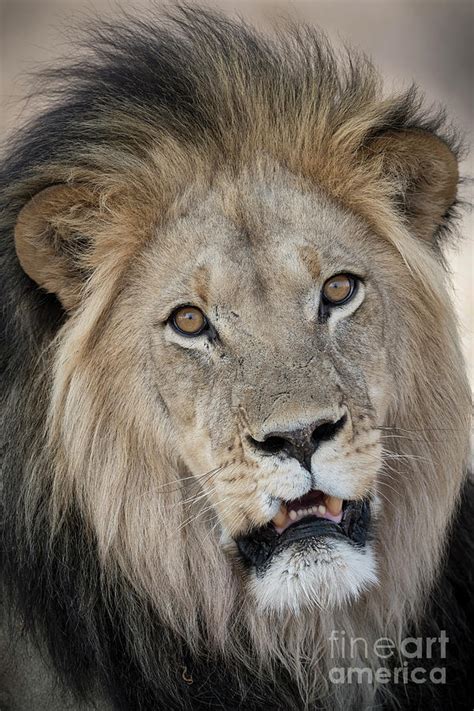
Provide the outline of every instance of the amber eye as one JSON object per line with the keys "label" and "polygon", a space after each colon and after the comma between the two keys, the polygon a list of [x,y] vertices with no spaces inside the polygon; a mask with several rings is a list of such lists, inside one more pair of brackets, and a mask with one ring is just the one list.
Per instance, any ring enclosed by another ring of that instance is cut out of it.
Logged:
{"label": "amber eye", "polygon": [[192,306],[183,306],[176,309],[171,315],[170,322],[173,328],[180,334],[188,336],[195,336],[199,335],[205,330],[208,325],[207,319],[203,313],[199,308]]}
{"label": "amber eye", "polygon": [[356,278],[348,274],[337,274],[326,281],[323,286],[322,292],[324,300],[329,304],[340,305],[347,302],[353,295],[355,291],[356,282]]}

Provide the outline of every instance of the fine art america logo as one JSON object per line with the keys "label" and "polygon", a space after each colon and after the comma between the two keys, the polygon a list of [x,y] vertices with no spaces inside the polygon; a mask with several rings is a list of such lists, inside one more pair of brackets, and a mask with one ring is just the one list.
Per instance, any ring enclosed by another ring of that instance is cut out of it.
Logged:
{"label": "fine art america logo", "polygon": [[[407,637],[396,643],[390,638],[382,637],[370,643],[362,637],[353,638],[346,635],[345,631],[333,630],[329,638],[332,658],[349,662],[348,666],[333,666],[329,673],[330,681],[334,684],[406,684],[410,683],[421,684],[428,682],[435,684],[446,684],[446,669],[441,663],[446,657],[446,648],[449,641],[445,631],[441,630],[439,637]],[[371,665],[363,666],[364,660],[371,660]],[[433,666],[433,660],[441,661],[439,666]]]}

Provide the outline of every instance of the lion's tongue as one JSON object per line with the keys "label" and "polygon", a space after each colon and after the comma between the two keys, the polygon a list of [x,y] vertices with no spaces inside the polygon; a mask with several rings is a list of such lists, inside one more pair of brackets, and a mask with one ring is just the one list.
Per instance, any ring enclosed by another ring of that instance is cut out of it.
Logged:
{"label": "lion's tongue", "polygon": [[294,523],[307,516],[314,516],[327,519],[335,523],[339,523],[342,518],[342,499],[335,497],[325,495],[322,491],[316,490],[312,490],[302,497],[292,501],[281,504],[279,511],[272,521],[276,531],[280,534]]}

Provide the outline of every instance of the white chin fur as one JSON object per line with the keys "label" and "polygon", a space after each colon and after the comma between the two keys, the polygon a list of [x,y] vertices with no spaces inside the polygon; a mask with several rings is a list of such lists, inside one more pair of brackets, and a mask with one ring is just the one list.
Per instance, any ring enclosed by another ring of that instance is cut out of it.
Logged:
{"label": "white chin fur", "polygon": [[298,543],[275,555],[266,571],[257,575],[254,570],[249,584],[260,611],[282,613],[288,611],[298,613],[305,609],[316,607],[327,610],[342,606],[355,599],[366,589],[377,584],[376,564],[372,548],[368,542],[363,549],[356,548],[349,543],[325,538],[316,542],[305,541],[305,546]]}

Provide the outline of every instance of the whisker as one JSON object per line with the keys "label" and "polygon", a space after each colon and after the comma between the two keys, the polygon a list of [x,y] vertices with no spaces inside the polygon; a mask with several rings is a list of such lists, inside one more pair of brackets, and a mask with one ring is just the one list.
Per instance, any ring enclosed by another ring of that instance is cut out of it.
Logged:
{"label": "whisker", "polygon": [[411,429],[396,427],[395,426],[389,427],[382,427],[380,426],[373,429],[386,430],[390,431],[393,430],[409,433],[438,432],[462,432],[461,428],[423,428]]}
{"label": "whisker", "polygon": [[384,456],[386,459],[399,460],[404,460],[423,461],[432,463],[431,459],[419,455],[399,454],[395,454],[384,452]]}
{"label": "whisker", "polygon": [[400,495],[400,492],[392,486],[385,481],[384,480],[380,480],[379,483],[380,486],[385,486],[392,490],[395,494]]}
{"label": "whisker", "polygon": [[201,517],[201,516],[210,511],[213,511],[217,513],[214,505],[210,504],[210,505],[200,510],[190,517],[184,521],[178,526],[177,531],[180,531],[191,523],[195,521]]}
{"label": "whisker", "polygon": [[[165,482],[157,487],[154,487],[152,491],[156,493],[175,493],[183,489],[184,482],[191,481],[199,483],[207,478],[209,479],[216,476],[227,468],[233,465],[233,462],[229,462],[201,474],[175,479],[169,482]],[[171,489],[161,492],[162,487],[174,485],[175,484],[180,484],[175,489]],[[147,491],[144,495],[148,495],[151,491]]]}
{"label": "whisker", "polygon": [[[195,521],[206,513],[210,511],[214,511],[217,516],[217,506],[221,506],[229,499],[229,495],[222,500],[217,502],[209,502],[209,506],[207,506],[197,512],[192,516],[182,522],[178,528],[178,531],[183,529],[186,526]],[[206,497],[210,492],[203,492],[203,494],[198,496],[197,498],[191,497],[188,499],[188,503],[192,505],[194,503],[198,500]],[[237,468],[238,464],[230,463],[226,466]]]}
{"label": "whisker", "polygon": [[178,505],[184,506],[188,504],[195,503],[205,498],[216,492],[217,488],[217,483],[205,491],[203,491],[199,494],[188,497],[188,498],[178,502],[175,504]]}
{"label": "whisker", "polygon": [[393,502],[383,493],[384,492],[379,491],[376,493],[381,496],[390,506],[394,506]]}
{"label": "whisker", "polygon": [[221,470],[228,465],[222,465],[201,474],[196,475],[192,475],[173,480],[169,482],[164,482],[159,488],[175,484],[181,484],[187,481],[193,480],[194,481],[199,481],[217,473]]}

